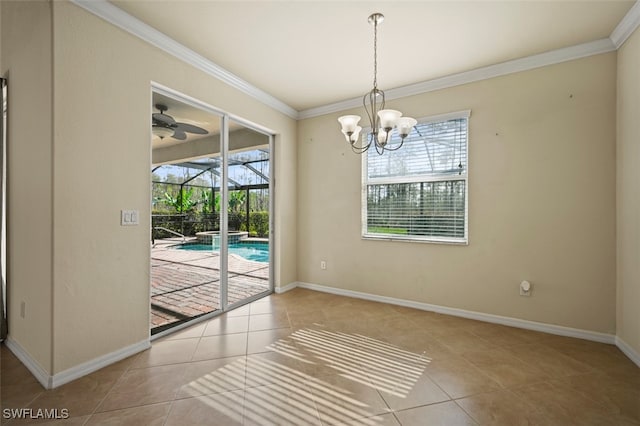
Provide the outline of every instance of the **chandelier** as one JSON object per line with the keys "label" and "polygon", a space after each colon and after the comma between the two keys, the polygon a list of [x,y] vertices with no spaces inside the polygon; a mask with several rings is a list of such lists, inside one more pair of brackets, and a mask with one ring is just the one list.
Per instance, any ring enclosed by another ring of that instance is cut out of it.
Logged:
{"label": "chandelier", "polygon": [[[384,21],[384,15],[380,13],[374,13],[368,17],[368,21],[374,28],[374,70],[373,89],[363,96],[363,104],[369,118],[371,130],[367,142],[358,144],[359,137],[362,127],[358,125],[361,117],[357,115],[346,115],[338,118],[342,128],[341,130],[354,152],[360,154],[365,153],[373,144],[378,154],[383,154],[385,150],[392,151],[399,149],[418,121],[410,117],[402,117],[402,112],[385,108],[385,93],[377,87],[377,26]],[[401,140],[397,146],[390,147],[388,143],[395,128]]]}

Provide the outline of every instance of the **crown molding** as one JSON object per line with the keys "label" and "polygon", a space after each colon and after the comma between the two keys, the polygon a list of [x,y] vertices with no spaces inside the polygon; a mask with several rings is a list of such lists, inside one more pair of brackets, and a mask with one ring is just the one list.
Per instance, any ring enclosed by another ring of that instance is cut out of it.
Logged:
{"label": "crown molding", "polygon": [[192,66],[218,79],[232,87],[250,96],[268,106],[294,119],[298,119],[298,111],[271,95],[254,86],[232,73],[209,60],[150,26],[137,19],[105,0],[69,0],[74,4],[141,39]]}
{"label": "crown molding", "polygon": [[[402,98],[470,83],[551,65],[599,54],[615,51],[616,47],[610,38],[598,40],[551,51],[480,68],[393,89],[385,90],[385,96],[386,100]],[[298,115],[299,119],[305,119],[346,110],[347,109],[362,107],[362,99],[359,97],[335,103],[300,111]]]}
{"label": "crown molding", "polygon": [[636,0],[636,2],[623,18],[610,35],[610,38],[617,49],[619,49],[640,24],[640,2]]}

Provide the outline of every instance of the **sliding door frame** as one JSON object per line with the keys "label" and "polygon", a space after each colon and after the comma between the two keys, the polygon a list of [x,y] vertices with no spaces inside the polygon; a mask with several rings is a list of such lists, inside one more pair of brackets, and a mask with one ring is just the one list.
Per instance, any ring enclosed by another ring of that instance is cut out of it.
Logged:
{"label": "sliding door frame", "polygon": [[[274,157],[275,141],[275,132],[265,127],[224,111],[194,98],[155,82],[151,82],[151,96],[156,93],[169,97],[186,104],[217,116],[221,119],[220,155],[222,162],[221,184],[220,241],[220,309],[194,319],[161,332],[151,335],[151,341],[199,322],[204,321],[261,298],[274,292],[275,286],[274,258],[275,252],[274,226],[275,222],[275,161]],[[227,207],[229,196],[228,180],[229,134],[229,125],[230,121],[241,125],[248,129],[269,137],[269,269],[269,286],[266,291],[252,296],[232,305],[228,305],[228,212]],[[150,169],[153,164],[150,159]],[[150,158],[152,153],[150,145]],[[151,298],[151,286],[149,290]],[[151,122],[148,128],[151,129]]]}

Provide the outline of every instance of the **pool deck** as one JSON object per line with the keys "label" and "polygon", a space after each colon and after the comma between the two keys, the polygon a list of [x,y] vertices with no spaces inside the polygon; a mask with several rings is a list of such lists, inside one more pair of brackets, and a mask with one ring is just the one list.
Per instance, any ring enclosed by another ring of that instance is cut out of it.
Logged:
{"label": "pool deck", "polygon": [[[172,238],[156,241],[151,250],[151,329],[215,311],[220,308],[220,254],[215,252],[180,250],[171,247],[182,242],[180,238]],[[232,304],[251,296],[264,292],[269,289],[269,264],[247,260],[239,256],[231,254],[228,260],[228,303]],[[187,238],[187,243],[195,240]]]}

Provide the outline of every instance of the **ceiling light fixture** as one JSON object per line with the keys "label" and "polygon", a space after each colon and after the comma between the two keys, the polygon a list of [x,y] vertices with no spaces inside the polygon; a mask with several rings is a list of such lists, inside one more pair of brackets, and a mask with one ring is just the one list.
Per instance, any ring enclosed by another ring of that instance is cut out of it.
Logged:
{"label": "ceiling light fixture", "polygon": [[174,131],[172,128],[155,124],[153,124],[152,127],[152,131],[153,135],[157,136],[161,139],[163,139],[166,137],[172,136],[174,135]]}
{"label": "ceiling light fixture", "polygon": [[[374,26],[374,70],[373,89],[363,96],[363,104],[369,118],[371,129],[368,142],[357,144],[362,127],[358,125],[361,117],[357,115],[347,115],[337,118],[343,128],[341,130],[354,152],[361,154],[367,151],[373,144],[378,154],[383,154],[385,150],[392,151],[399,149],[418,121],[410,117],[403,117],[400,111],[385,109],[385,93],[377,87],[377,26],[384,21],[384,16],[380,13],[374,13],[368,17],[368,22]],[[388,144],[391,138],[391,133],[395,127],[401,139],[398,145],[390,148]]]}

